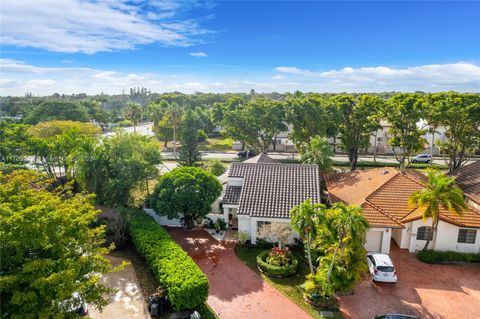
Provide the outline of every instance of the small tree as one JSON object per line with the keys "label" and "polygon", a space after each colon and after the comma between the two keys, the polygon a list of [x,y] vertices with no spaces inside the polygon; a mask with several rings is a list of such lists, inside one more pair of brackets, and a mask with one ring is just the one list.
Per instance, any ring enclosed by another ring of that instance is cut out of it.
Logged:
{"label": "small tree", "polygon": [[190,109],[186,114],[182,127],[180,139],[182,145],[178,159],[179,165],[184,166],[195,166],[196,163],[200,161],[201,155],[198,149],[198,130],[196,126],[196,121],[192,111]]}
{"label": "small tree", "polygon": [[292,234],[290,225],[287,223],[274,222],[269,224],[265,224],[259,228],[258,233],[258,237],[264,239],[269,242],[278,243],[280,250],[284,246]]}
{"label": "small tree", "polygon": [[57,189],[51,192],[46,190],[51,185],[44,180],[44,176],[32,171],[18,171],[10,175],[4,176],[0,175],[0,238],[0,254],[2,259],[0,266],[0,305],[3,318],[69,318],[60,302],[71,298],[74,292],[79,293],[86,302],[100,309],[109,302],[102,296],[110,292],[100,281],[102,275],[112,270],[109,262],[104,256],[110,250],[102,247],[104,243],[104,227],[92,227],[99,213],[92,205],[92,196],[70,194],[67,189]]}
{"label": "small tree", "polygon": [[187,228],[191,229],[194,225],[194,221],[207,215],[211,210],[211,205],[220,195],[223,187],[215,176],[200,168],[194,167],[179,167],[161,176],[151,197],[151,205],[155,210],[157,214],[166,216],[170,219],[177,218],[181,218]]}
{"label": "small tree", "polygon": [[311,248],[313,242],[316,238],[317,234],[317,226],[323,217],[324,212],[326,208],[323,204],[313,204],[311,199],[307,199],[302,203],[292,208],[290,212],[291,216],[291,228],[299,234],[301,239],[305,241],[307,253],[307,257],[311,273],[315,275],[315,268],[312,263]]}
{"label": "small tree", "polygon": [[327,138],[318,136],[310,138],[309,143],[302,143],[299,148],[303,164],[304,163],[317,164],[319,168],[320,172],[328,172],[332,167],[332,160],[333,152]]}
{"label": "small tree", "polygon": [[225,171],[226,170],[225,166],[220,160],[216,159],[211,159],[206,162],[205,165],[204,164],[206,170],[216,176],[218,176],[222,175]]}
{"label": "small tree", "polygon": [[423,211],[422,218],[423,216],[424,221],[428,218],[432,218],[432,237],[427,238],[426,243],[423,250],[426,250],[438,227],[440,211],[442,208],[447,210],[452,213],[460,215],[467,209],[462,190],[455,186],[455,178],[446,176],[440,172],[430,169],[428,172],[428,181],[425,185],[425,188],[412,194],[409,200],[410,206],[416,206]]}
{"label": "small tree", "polygon": [[134,131],[135,134],[136,132],[136,127],[141,120],[142,118],[142,110],[141,106],[137,103],[128,103],[125,112],[125,117],[131,121],[133,125]]}

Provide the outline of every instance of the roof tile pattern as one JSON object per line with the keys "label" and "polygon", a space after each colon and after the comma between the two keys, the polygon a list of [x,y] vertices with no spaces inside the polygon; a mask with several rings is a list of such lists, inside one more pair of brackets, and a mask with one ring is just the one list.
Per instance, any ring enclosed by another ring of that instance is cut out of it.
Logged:
{"label": "roof tile pattern", "polygon": [[240,195],[238,213],[255,217],[282,218],[290,218],[290,209],[304,201],[305,199],[310,198],[316,203],[320,203],[320,197],[319,174],[317,165],[250,163],[233,163],[230,172],[230,177],[244,177],[244,182]]}
{"label": "roof tile pattern", "polygon": [[450,175],[455,176],[458,186],[463,190],[465,195],[474,201],[480,204],[480,159],[471,164],[464,166],[453,171]]}
{"label": "roof tile pattern", "polygon": [[262,153],[258,155],[249,159],[246,160],[242,163],[280,163],[267,155],[263,153]]}
{"label": "roof tile pattern", "polygon": [[228,185],[225,192],[224,196],[222,200],[222,204],[238,205],[240,199],[240,195],[242,187],[240,186],[234,186]]}
{"label": "roof tile pattern", "polygon": [[[364,209],[364,213],[367,220],[372,226],[383,227],[397,227],[403,223],[422,218],[422,214],[421,210],[415,207],[411,207],[408,202],[410,195],[416,191],[424,189],[423,182],[427,179],[421,173],[414,171],[401,171],[394,169],[389,169],[389,173],[385,174],[386,170],[380,169],[374,169],[361,173],[351,172],[347,173],[342,176],[330,176],[326,175],[325,179],[330,198],[333,202],[338,201],[342,201],[346,203],[360,205]],[[463,227],[480,227],[480,213],[473,210],[466,211],[460,216],[443,208],[440,212],[440,218],[445,221]],[[382,177],[374,176],[380,174],[387,175],[393,173],[386,177]]]}

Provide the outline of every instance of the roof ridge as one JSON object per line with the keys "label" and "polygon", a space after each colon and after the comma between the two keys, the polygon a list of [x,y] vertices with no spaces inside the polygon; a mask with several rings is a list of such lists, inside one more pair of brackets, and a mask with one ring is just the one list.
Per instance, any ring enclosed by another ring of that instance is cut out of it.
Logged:
{"label": "roof ridge", "polygon": [[396,217],[392,216],[386,212],[384,211],[379,207],[371,202],[367,200],[366,199],[364,203],[366,203],[373,207],[373,208],[381,213],[396,223],[403,227],[403,222],[397,219]]}
{"label": "roof ridge", "polygon": [[411,177],[407,174],[408,170],[403,170],[399,172],[401,173],[401,174],[411,181],[415,182],[416,183],[425,188],[427,187],[422,183]]}

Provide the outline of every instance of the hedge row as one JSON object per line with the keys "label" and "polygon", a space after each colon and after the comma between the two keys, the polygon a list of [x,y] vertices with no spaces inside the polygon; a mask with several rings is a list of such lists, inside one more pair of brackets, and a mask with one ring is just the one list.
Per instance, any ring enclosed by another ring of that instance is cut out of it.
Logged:
{"label": "hedge row", "polygon": [[201,306],[206,300],[208,295],[209,287],[208,279],[188,255],[170,236],[167,231],[141,210],[133,209],[121,209],[122,213],[126,218],[127,229],[139,254],[144,257],[151,270],[161,284],[167,291],[167,295],[172,306],[177,311],[191,309]]}
{"label": "hedge row", "polygon": [[284,266],[278,266],[272,265],[266,262],[266,259],[269,251],[267,250],[262,252],[258,255],[256,259],[257,261],[257,265],[263,273],[268,276],[277,277],[284,277],[292,275],[296,273],[298,268],[298,261],[292,253],[292,264]]}
{"label": "hedge row", "polygon": [[465,262],[480,263],[480,253],[463,253],[451,251],[439,251],[427,250],[425,251],[421,251],[417,253],[417,256],[420,261],[427,263],[446,263]]}

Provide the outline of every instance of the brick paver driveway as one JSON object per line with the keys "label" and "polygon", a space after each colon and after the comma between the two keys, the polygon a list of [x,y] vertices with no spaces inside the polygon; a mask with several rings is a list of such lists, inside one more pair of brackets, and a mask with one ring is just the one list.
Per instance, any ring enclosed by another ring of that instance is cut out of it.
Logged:
{"label": "brick paver driveway", "polygon": [[400,313],[416,315],[422,318],[462,318],[467,319],[480,318],[480,266],[473,266],[431,265],[420,262],[415,255],[404,250],[393,244],[390,255],[397,270],[398,280],[397,285],[379,283],[374,284],[367,280],[357,285],[354,296],[345,296],[340,298],[340,303],[342,314],[345,318],[357,318],[361,319],[370,318],[380,314],[393,313]]}
{"label": "brick paver driveway", "polygon": [[216,240],[205,231],[201,230],[188,231],[177,228],[168,228],[169,233],[190,255],[208,277],[210,284],[210,293],[208,299],[208,303],[221,319],[304,319],[311,318],[304,311],[272,287],[267,284],[241,261],[235,256],[233,243],[221,243]]}

